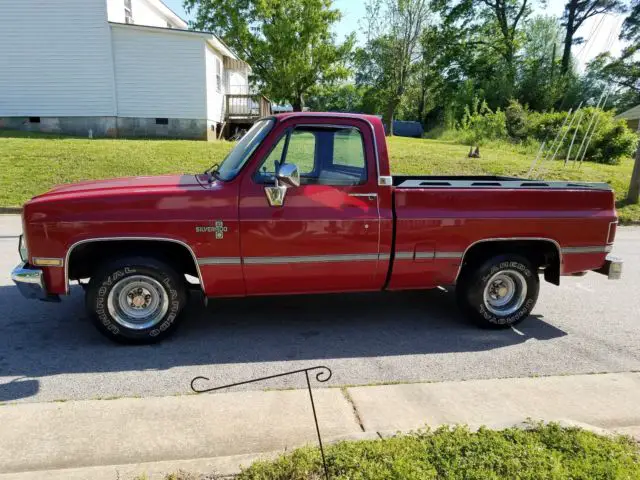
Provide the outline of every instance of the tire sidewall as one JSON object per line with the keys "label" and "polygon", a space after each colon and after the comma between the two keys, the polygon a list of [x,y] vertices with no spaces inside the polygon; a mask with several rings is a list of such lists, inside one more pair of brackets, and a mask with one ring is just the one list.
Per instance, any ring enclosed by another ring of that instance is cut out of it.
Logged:
{"label": "tire sidewall", "polygon": [[[526,259],[515,255],[494,258],[486,262],[477,269],[470,279],[466,293],[466,300],[469,308],[473,313],[479,323],[492,328],[506,328],[522,321],[530,314],[536,303],[539,290],[539,279],[536,271]],[[497,273],[505,270],[514,270],[522,274],[527,286],[527,291],[523,305],[516,311],[506,316],[497,315],[486,308],[484,300],[484,290],[489,279]]]}
{"label": "tire sidewall", "polygon": [[[92,278],[87,298],[87,306],[93,315],[96,324],[100,331],[112,339],[125,343],[154,343],[168,335],[176,326],[178,317],[185,303],[185,292],[177,274],[169,267],[161,263],[150,260],[140,261],[130,261],[123,260],[106,265],[97,276]],[[169,306],[163,318],[156,324],[146,329],[139,330],[127,328],[116,321],[109,312],[108,305],[109,294],[118,282],[133,275],[145,275],[158,281],[161,285],[169,299]]]}

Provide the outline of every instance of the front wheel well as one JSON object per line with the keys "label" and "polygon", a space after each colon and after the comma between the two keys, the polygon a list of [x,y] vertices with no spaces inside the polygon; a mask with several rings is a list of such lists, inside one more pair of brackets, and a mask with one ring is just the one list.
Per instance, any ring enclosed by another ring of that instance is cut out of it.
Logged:
{"label": "front wheel well", "polygon": [[194,256],[190,248],[180,242],[168,240],[113,240],[106,239],[80,243],[73,248],[68,255],[68,280],[90,278],[103,263],[125,256],[153,257],[168,264],[178,273],[184,275],[190,275],[200,279],[199,272]]}
{"label": "front wheel well", "polygon": [[544,239],[523,239],[521,240],[489,240],[477,242],[467,249],[462,260],[458,277],[464,273],[466,269],[472,268],[491,257],[496,255],[507,254],[515,254],[520,255],[526,258],[533,264],[535,268],[543,269],[545,280],[558,286],[560,282],[561,260],[561,255],[558,244],[552,240]]}

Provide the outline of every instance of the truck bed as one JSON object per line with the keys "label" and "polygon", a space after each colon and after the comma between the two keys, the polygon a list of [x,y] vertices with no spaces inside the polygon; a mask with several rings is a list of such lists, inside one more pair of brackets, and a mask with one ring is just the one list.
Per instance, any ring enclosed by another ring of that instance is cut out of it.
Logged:
{"label": "truck bed", "polygon": [[608,184],[559,181],[554,182],[499,176],[394,176],[395,261],[389,287],[393,289],[416,288],[426,285],[446,285],[455,283],[465,252],[477,242],[525,240],[546,241],[556,249],[561,259],[561,274],[565,275],[597,268],[604,263],[611,239],[611,226],[616,220],[613,192]]}

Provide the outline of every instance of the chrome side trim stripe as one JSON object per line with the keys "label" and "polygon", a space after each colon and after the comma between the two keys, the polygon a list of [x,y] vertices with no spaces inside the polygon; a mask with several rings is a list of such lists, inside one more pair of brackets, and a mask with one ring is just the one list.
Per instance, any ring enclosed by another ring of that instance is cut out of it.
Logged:
{"label": "chrome side trim stripe", "polygon": [[426,251],[422,252],[396,252],[395,259],[400,260],[419,260],[424,259],[428,260],[435,259],[459,259],[463,257],[463,252],[443,252]]}
{"label": "chrome side trim stripe", "polygon": [[202,266],[217,265],[239,265],[243,263],[250,265],[289,264],[290,263],[316,263],[339,262],[389,260],[390,254],[346,254],[343,255],[296,256],[258,257],[247,257],[243,259],[239,257],[204,257],[198,259],[198,265]]}
{"label": "chrome side trim stripe", "polygon": [[561,249],[563,254],[573,254],[596,253],[609,253],[612,249],[612,245],[604,245],[602,246],[596,246],[574,247],[564,247]]}
{"label": "chrome side trim stripe", "polygon": [[202,266],[211,265],[240,265],[242,260],[238,257],[205,257],[198,259],[198,264]]}
{"label": "chrome side trim stripe", "polygon": [[248,265],[265,264],[277,264],[300,263],[316,263],[339,262],[364,261],[376,261],[380,258],[378,254],[346,254],[342,255],[328,255],[306,256],[289,256],[267,257],[246,257],[243,259],[243,263]]}
{"label": "chrome side trim stripe", "polygon": [[459,259],[463,257],[463,252],[436,252],[435,254],[435,258],[438,259]]}

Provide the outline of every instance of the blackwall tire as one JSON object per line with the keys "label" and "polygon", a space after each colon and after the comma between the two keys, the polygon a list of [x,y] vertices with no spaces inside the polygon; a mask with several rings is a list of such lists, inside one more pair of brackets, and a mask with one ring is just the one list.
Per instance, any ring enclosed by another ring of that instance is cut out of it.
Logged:
{"label": "blackwall tire", "polygon": [[508,328],[519,323],[529,316],[537,301],[539,290],[539,279],[536,266],[524,257],[513,254],[506,254],[493,257],[475,266],[471,265],[466,267],[461,274],[456,286],[456,294],[459,306],[469,319],[483,328],[495,329]]}
{"label": "blackwall tire", "polygon": [[187,301],[187,295],[184,279],[168,265],[154,258],[140,257],[126,257],[107,262],[91,278],[86,295],[86,306],[98,330],[108,338],[119,343],[136,344],[149,344],[158,342],[172,333],[178,326],[181,312]]}

